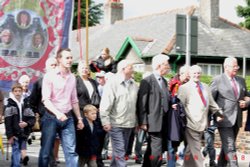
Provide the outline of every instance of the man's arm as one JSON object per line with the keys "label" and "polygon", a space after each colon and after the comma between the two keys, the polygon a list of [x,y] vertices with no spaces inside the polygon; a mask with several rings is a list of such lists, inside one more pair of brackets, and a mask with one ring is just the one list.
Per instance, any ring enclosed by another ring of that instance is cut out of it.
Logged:
{"label": "man's arm", "polygon": [[138,123],[142,130],[147,130],[148,122],[148,116],[147,118],[148,112],[149,102],[148,102],[150,87],[149,83],[145,80],[142,80],[140,84],[139,90],[138,92],[137,105],[136,112],[138,120]]}
{"label": "man's arm", "polygon": [[115,102],[115,97],[114,92],[112,88],[114,84],[111,84],[115,81],[109,81],[105,86],[103,92],[103,93],[100,104],[100,115],[101,121],[105,131],[109,131],[111,129],[110,114],[110,113]]}
{"label": "man's arm", "polygon": [[210,88],[212,96],[216,102],[218,95],[218,88],[217,81],[215,79],[211,82],[210,87]]}
{"label": "man's arm", "polygon": [[81,130],[82,128],[83,130],[84,126],[81,115],[80,114],[79,103],[75,103],[71,106],[73,107],[73,111],[75,115],[76,116],[78,121],[77,124],[77,128]]}
{"label": "man's arm", "polygon": [[212,95],[210,88],[208,86],[207,90],[209,98],[209,109],[212,113],[213,114],[217,115],[215,116],[223,117],[223,110],[222,112],[221,107],[220,109],[217,103],[216,103]]}

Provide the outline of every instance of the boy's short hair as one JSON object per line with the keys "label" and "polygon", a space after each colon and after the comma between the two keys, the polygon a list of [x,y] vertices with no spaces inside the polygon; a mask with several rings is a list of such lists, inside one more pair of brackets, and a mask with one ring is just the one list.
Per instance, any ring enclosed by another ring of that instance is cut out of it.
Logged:
{"label": "boy's short hair", "polygon": [[85,106],[83,110],[84,114],[85,114],[91,111],[97,111],[98,109],[93,105],[89,104]]}
{"label": "boy's short hair", "polygon": [[16,82],[16,83],[13,84],[11,88],[11,89],[13,93],[14,89],[19,88],[22,90],[23,90],[23,88],[21,84]]}

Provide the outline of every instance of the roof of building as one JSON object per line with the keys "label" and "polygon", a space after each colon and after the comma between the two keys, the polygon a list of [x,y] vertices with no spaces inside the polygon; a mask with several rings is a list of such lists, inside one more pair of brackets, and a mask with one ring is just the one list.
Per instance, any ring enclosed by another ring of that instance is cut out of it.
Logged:
{"label": "roof of building", "polygon": [[[151,57],[159,53],[175,54],[176,30],[176,14],[187,14],[187,13],[199,16],[199,12],[197,8],[191,5],[190,7],[171,10],[164,12],[118,21],[111,25],[99,25],[89,28],[89,60],[93,59],[99,55],[102,48],[106,47],[110,48],[110,52],[113,57],[117,55],[127,37],[130,37],[136,45],[139,50],[136,54],[140,53],[140,57]],[[203,23],[201,19],[198,19],[198,55],[203,56],[234,56],[239,57],[243,56],[250,57],[250,49],[249,45],[250,41],[250,31],[240,27],[237,25],[221,17],[219,19],[220,23],[218,28],[212,28]],[[75,63],[79,59],[80,51],[79,43],[77,41],[77,34],[81,33],[83,53],[83,57],[85,57],[85,50],[86,40],[85,41],[86,33],[84,27],[81,31],[75,30],[71,32],[70,46],[74,55],[76,55],[74,61]]]}

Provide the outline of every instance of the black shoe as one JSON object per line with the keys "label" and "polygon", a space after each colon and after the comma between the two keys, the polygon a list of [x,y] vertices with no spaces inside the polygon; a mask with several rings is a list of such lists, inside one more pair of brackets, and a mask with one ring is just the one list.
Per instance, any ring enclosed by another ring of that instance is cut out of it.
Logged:
{"label": "black shoe", "polygon": [[165,160],[166,159],[162,160],[162,165],[166,164],[168,162]]}
{"label": "black shoe", "polygon": [[142,164],[142,160],[137,160],[139,159],[135,160],[135,163],[138,164]]}
{"label": "black shoe", "polygon": [[37,139],[36,138],[35,135],[32,135],[31,138],[33,140]]}
{"label": "black shoe", "polygon": [[25,156],[22,161],[23,165],[26,166],[28,165],[29,157],[27,156]]}
{"label": "black shoe", "polygon": [[210,161],[209,166],[212,167],[217,167],[217,165],[214,161]]}
{"label": "black shoe", "polygon": [[207,156],[207,152],[204,150],[203,149],[202,153],[205,158]]}
{"label": "black shoe", "polygon": [[30,146],[32,143],[32,139],[30,137],[27,141],[27,142]]}

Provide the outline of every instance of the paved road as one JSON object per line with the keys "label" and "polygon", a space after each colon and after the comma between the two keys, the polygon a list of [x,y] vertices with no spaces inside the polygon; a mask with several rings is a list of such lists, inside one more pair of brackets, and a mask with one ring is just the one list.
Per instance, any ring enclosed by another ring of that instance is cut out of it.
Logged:
{"label": "paved road", "polygon": [[[28,148],[27,153],[30,158],[30,160],[28,166],[29,167],[37,167],[38,158],[40,147],[40,141],[39,143],[40,134],[38,131],[36,134],[35,132],[36,138],[31,145],[28,145]],[[9,160],[6,160],[6,140],[4,126],[3,124],[0,124],[0,134],[3,135],[3,139],[4,145],[5,154],[3,156],[0,152],[0,165],[1,167],[5,167],[10,166],[10,161],[11,153],[9,153]],[[250,155],[246,155],[238,153],[239,165],[239,167],[250,167],[248,166],[250,159]],[[60,162],[59,167],[65,167],[65,162],[63,154],[61,147],[60,148],[59,154]],[[132,158],[127,161],[128,163],[128,167],[139,167],[142,165],[138,164],[135,164],[134,159]],[[105,160],[105,166],[109,166],[110,164],[110,160]],[[177,167],[179,167],[181,166],[182,162],[180,159],[178,162],[177,160]],[[208,158],[206,158],[205,163],[206,161],[206,166],[208,163]],[[11,151],[11,147],[10,146],[9,151]],[[218,154],[219,152],[219,148],[217,152]],[[111,153],[111,150],[109,150],[109,153]],[[143,149],[145,150],[145,145]],[[163,165],[161,166],[165,166],[167,165]]]}

